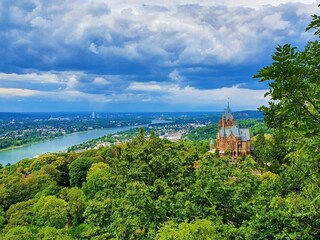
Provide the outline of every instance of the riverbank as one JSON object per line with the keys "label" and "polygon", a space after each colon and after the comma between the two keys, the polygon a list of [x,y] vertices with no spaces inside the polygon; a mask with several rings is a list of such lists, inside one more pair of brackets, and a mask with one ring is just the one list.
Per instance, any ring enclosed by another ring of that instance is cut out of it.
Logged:
{"label": "riverbank", "polygon": [[31,142],[29,143],[17,146],[11,146],[6,148],[0,149],[0,152],[11,150],[16,149],[27,146],[31,144],[37,143],[37,142],[42,142],[40,141],[35,142]]}
{"label": "riverbank", "polygon": [[164,120],[155,119],[147,124],[137,125],[124,126],[111,128],[96,129],[83,131],[75,132],[50,139],[34,142],[26,144],[19,146],[14,146],[4,149],[0,149],[0,163],[4,165],[8,163],[13,164],[20,160],[24,158],[30,158],[47,153],[52,153],[64,151],[68,149],[68,147],[80,144],[88,141],[94,139],[101,137],[105,135],[140,127],[146,127],[150,125],[169,122]]}
{"label": "riverbank", "polygon": [[69,134],[64,135],[50,140],[41,141],[36,143],[27,144],[23,146],[13,147],[7,150],[0,151],[0,162],[3,166],[8,163],[13,164],[24,158],[30,158],[47,153],[52,153],[64,151],[68,149],[68,147],[82,143],[92,139],[98,138],[105,135],[116,132],[140,127],[147,126],[148,125],[138,125],[134,126],[125,126],[113,128],[105,129],[98,129],[86,131],[77,132]]}
{"label": "riverbank", "polygon": [[[48,137],[40,140],[33,141],[20,145],[17,146],[17,145],[4,148],[0,149],[0,152],[16,149],[20,148],[34,144],[52,140],[57,139],[61,137],[62,137],[74,134],[84,133],[93,131],[98,130],[103,130],[114,129],[114,127],[110,127],[112,128],[99,128],[87,130],[82,131],[78,131],[70,133],[64,134],[57,136]],[[120,126],[123,127],[130,127],[128,126]]]}
{"label": "riverbank", "polygon": [[[10,150],[24,147],[30,145],[41,142],[46,141],[48,141],[64,136],[69,134],[64,134],[62,135],[57,136],[53,137],[47,138],[41,140],[33,141],[20,145],[11,146],[9,147],[0,149],[0,152]],[[72,134],[74,133],[69,133]]]}

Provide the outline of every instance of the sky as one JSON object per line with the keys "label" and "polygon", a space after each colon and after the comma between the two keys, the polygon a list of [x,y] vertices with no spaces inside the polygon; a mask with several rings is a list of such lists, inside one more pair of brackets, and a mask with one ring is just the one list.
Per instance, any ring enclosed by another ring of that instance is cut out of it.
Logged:
{"label": "sky", "polygon": [[268,89],[267,83],[261,83],[252,77],[259,69],[272,63],[271,57],[277,44],[289,43],[301,50],[308,41],[313,40],[312,32],[304,32],[313,14],[319,13],[316,1],[310,0],[196,0],[151,0],[88,0],[84,1],[66,0],[1,0],[0,8],[0,112],[54,112],[70,111],[133,112],[155,112],[222,111],[229,98],[231,109],[236,110],[253,110],[269,101],[263,96]]}

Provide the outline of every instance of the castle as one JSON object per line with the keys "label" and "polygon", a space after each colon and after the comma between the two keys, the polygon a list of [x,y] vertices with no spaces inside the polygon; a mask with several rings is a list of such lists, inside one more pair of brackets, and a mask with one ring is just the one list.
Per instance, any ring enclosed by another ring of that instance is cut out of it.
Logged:
{"label": "castle", "polygon": [[210,147],[210,152],[219,151],[219,155],[224,155],[228,152],[230,152],[232,157],[239,157],[244,156],[250,154],[251,147],[250,136],[250,129],[241,129],[236,122],[234,117],[229,106],[229,101],[226,109],[220,121],[219,120],[218,127],[218,131],[216,139],[216,144],[211,140]]}

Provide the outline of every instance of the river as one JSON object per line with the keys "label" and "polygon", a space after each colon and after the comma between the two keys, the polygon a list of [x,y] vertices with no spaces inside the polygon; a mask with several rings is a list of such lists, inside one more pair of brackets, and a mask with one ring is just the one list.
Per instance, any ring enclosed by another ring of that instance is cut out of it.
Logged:
{"label": "river", "polygon": [[[8,163],[13,164],[24,158],[32,158],[32,157],[51,152],[52,153],[66,150],[68,147],[82,143],[88,141],[92,139],[98,138],[107,134],[115,133],[121,131],[128,130],[132,128],[136,128],[141,126],[128,126],[126,127],[121,127],[106,129],[99,129],[95,130],[64,135],[65,136],[55,138],[50,140],[34,143],[20,147],[8,150],[0,151],[0,162],[4,167]],[[157,120],[152,121],[153,124],[160,123],[165,123],[169,121]],[[142,126],[147,126],[146,124]]]}

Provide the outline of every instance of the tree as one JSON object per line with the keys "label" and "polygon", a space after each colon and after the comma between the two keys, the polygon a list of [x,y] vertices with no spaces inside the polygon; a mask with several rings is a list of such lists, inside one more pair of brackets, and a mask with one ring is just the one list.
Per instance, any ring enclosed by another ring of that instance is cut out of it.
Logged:
{"label": "tree", "polygon": [[82,183],[86,181],[86,177],[87,173],[94,161],[91,158],[87,157],[83,157],[77,159],[70,164],[69,169],[70,182],[71,186],[76,186],[80,188],[82,187]]}
{"label": "tree", "polygon": [[35,239],[35,235],[34,234],[31,230],[31,229],[25,226],[16,226],[8,231],[3,237],[3,238],[0,236],[2,240],[33,240]]}
{"label": "tree", "polygon": [[[86,209],[84,215],[86,219],[85,223],[87,223],[90,227],[83,233],[82,233],[85,239],[89,239],[94,236],[101,235],[106,232],[108,227],[111,226],[112,220],[112,216],[113,200],[109,198],[105,198],[98,201],[90,201],[87,208]],[[110,238],[111,233],[109,233],[107,238],[106,239]]]}
{"label": "tree", "polygon": [[143,127],[139,128],[139,131],[135,140],[136,141],[139,143],[143,143],[145,140],[145,133],[143,128],[141,128]]}
{"label": "tree", "polygon": [[67,224],[68,217],[67,204],[64,200],[56,198],[57,197],[51,196],[47,196],[39,199],[39,201],[33,206],[34,220],[37,226],[43,227],[47,227],[62,228]]}
{"label": "tree", "polygon": [[6,232],[12,228],[16,227],[17,226],[27,226],[31,224],[32,222],[33,215],[32,210],[33,206],[36,202],[36,200],[32,199],[25,202],[21,202],[11,205],[9,209],[7,210],[6,215],[6,221],[7,223],[5,227],[4,232]]}
{"label": "tree", "polygon": [[[260,78],[260,82],[269,81],[270,90],[265,94],[270,96],[271,100],[268,105],[260,108],[264,113],[266,117],[267,123],[270,128],[276,128],[280,126],[285,130],[285,134],[293,134],[290,129],[294,128],[294,132],[298,132],[304,136],[319,135],[320,127],[320,92],[319,83],[320,73],[319,69],[320,55],[320,42],[318,40],[308,42],[303,51],[298,51],[296,47],[291,47],[290,43],[282,46],[278,46],[272,58],[274,62],[270,65],[261,69],[255,77]],[[316,29],[315,35],[320,37],[319,26],[319,16],[314,15],[312,20],[307,30]]]}
{"label": "tree", "polygon": [[108,185],[111,186],[107,183],[114,181],[108,165],[105,163],[102,162],[98,163],[94,163],[89,170],[87,176],[87,182],[84,183],[82,188],[85,194],[88,199],[93,199],[95,195],[104,190]]}
{"label": "tree", "polygon": [[266,138],[265,138],[263,129],[260,129],[258,134],[254,142],[254,149],[253,153],[259,164],[266,164],[268,160],[266,155],[267,145],[266,147],[267,142]]}
{"label": "tree", "polygon": [[[265,94],[271,97],[269,105],[259,108],[264,112],[266,123],[273,131],[273,146],[272,150],[275,154],[273,159],[280,163],[277,168],[269,168],[280,175],[274,180],[270,181],[268,188],[264,182],[263,186],[267,191],[260,187],[259,194],[256,198],[256,203],[255,207],[256,217],[248,221],[247,238],[252,239],[259,237],[263,238],[290,239],[317,239],[320,235],[319,227],[320,211],[319,193],[320,189],[320,180],[319,176],[320,168],[320,87],[319,83],[320,75],[320,44],[318,39],[307,43],[303,50],[299,50],[289,44],[278,46],[272,58],[274,62],[269,66],[262,68],[256,76],[261,81],[269,81],[269,91]],[[320,16],[314,15],[307,29],[315,31],[316,37],[320,37]],[[277,164],[273,161],[271,167]]]}
{"label": "tree", "polygon": [[67,195],[65,200],[67,201],[68,205],[69,214],[70,214],[72,218],[72,222],[74,225],[78,225],[82,223],[83,221],[83,216],[82,216],[85,209],[86,205],[84,198],[84,194],[83,194],[82,190],[81,190],[77,188],[72,188],[67,190]]}
{"label": "tree", "polygon": [[60,239],[67,240],[72,240],[73,238],[69,236],[68,236],[67,232],[63,229],[58,229],[51,227],[44,227],[46,228],[41,228],[36,236],[36,239],[43,240],[56,240]]}
{"label": "tree", "polygon": [[156,236],[155,240],[182,240],[186,239],[191,240],[205,240],[214,239],[218,240],[229,239],[233,229],[223,225],[220,220],[215,223],[208,220],[204,219],[202,220],[196,220],[190,223],[185,222],[178,224],[174,223],[174,221],[169,221],[164,224],[159,230]]}
{"label": "tree", "polygon": [[[320,73],[320,69],[319,65],[320,59],[320,44],[318,40],[308,42],[304,49],[300,51],[288,44],[282,46],[278,46],[272,58],[274,62],[269,66],[265,67],[259,71],[255,77],[260,78],[260,81],[269,81],[269,91],[265,94],[270,97],[269,106],[264,106],[260,108],[264,113],[266,122],[269,128],[274,129],[273,139],[281,139],[285,146],[280,151],[285,153],[282,159],[278,158],[284,166],[289,166],[296,165],[302,171],[306,173],[304,177],[309,177],[320,168],[319,160],[320,154],[320,89],[319,85]],[[320,38],[319,25],[319,16],[314,15],[312,20],[307,29],[308,30],[315,30],[315,35]],[[299,156],[303,152],[315,153],[303,162]]]}
{"label": "tree", "polygon": [[18,173],[14,172],[11,172],[13,173],[7,175],[0,178],[0,205],[4,210],[8,210],[9,206],[15,203],[27,200],[29,195],[28,190],[27,192],[26,186],[21,180],[22,175]]}
{"label": "tree", "polygon": [[150,132],[150,140],[154,141],[156,138],[155,132],[156,131],[152,130]]}
{"label": "tree", "polygon": [[42,172],[38,171],[35,172],[27,176],[23,181],[24,184],[28,194],[30,198],[34,197],[38,192],[40,192],[46,188],[50,185],[56,185],[56,183],[52,177],[48,174],[43,174]]}
{"label": "tree", "polygon": [[3,228],[5,220],[5,214],[2,208],[0,206],[0,230]]}

